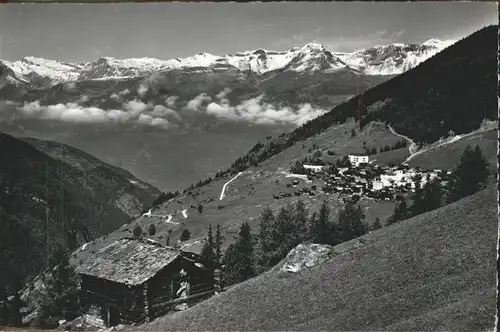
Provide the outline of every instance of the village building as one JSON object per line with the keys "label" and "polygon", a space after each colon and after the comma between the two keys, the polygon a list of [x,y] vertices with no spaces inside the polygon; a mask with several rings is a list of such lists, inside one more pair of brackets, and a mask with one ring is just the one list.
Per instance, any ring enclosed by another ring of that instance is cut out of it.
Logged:
{"label": "village building", "polygon": [[121,323],[128,324],[149,321],[172,310],[182,310],[192,304],[212,296],[219,287],[214,276],[219,264],[203,260],[199,255],[164,246],[156,242],[129,238],[124,238],[104,247],[76,269],[79,277],[81,293],[80,300],[84,313],[85,324],[97,327],[114,326]]}
{"label": "village building", "polygon": [[357,167],[358,166],[361,164],[368,164],[369,160],[369,156],[363,156],[353,155],[349,155],[348,157],[350,162],[352,165]]}
{"label": "village building", "polygon": [[325,166],[319,165],[303,165],[304,169],[309,170],[316,172],[317,172],[321,171],[324,167]]}

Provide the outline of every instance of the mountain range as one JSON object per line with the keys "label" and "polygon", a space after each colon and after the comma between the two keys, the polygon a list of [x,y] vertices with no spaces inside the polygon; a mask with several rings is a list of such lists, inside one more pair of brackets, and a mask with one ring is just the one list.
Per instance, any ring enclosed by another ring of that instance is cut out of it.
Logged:
{"label": "mountain range", "polygon": [[202,52],[189,57],[166,60],[160,60],[152,58],[135,58],[122,60],[109,57],[103,57],[93,62],[81,63],[68,63],[34,57],[25,57],[18,61],[12,62],[0,60],[1,77],[3,84],[26,84],[31,87],[46,88],[60,83],[81,81],[91,79],[120,78],[150,75],[155,72],[185,69],[222,71],[234,69],[259,75],[268,75],[273,72],[288,70],[298,72],[328,71],[349,68],[370,75],[390,75],[399,74],[415,66],[450,45],[455,41],[443,41],[432,39],[420,45],[416,44],[404,44],[400,43],[383,46],[377,46],[349,53],[333,53],[320,44],[314,43],[307,44],[302,47],[295,47],[286,51],[272,51],[260,49],[219,56]]}

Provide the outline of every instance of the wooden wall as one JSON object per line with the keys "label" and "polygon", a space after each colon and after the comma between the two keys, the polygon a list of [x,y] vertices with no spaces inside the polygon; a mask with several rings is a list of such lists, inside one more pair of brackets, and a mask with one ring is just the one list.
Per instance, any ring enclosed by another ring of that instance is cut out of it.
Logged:
{"label": "wooden wall", "polygon": [[[84,310],[88,310],[93,304],[105,309],[109,305],[115,306],[120,314],[119,321],[126,324],[148,321],[162,315],[174,309],[177,304],[186,303],[190,306],[209,297],[214,294],[214,271],[212,265],[203,270],[195,266],[193,261],[180,257],[142,285],[130,287],[126,285],[81,274],[82,303]],[[180,285],[180,269],[187,271],[190,284],[190,291],[187,299],[177,299],[176,292]]]}
{"label": "wooden wall", "polygon": [[[93,305],[97,305],[102,308],[106,308],[107,305],[115,306],[118,310],[120,316],[119,321],[126,323],[131,323],[145,320],[143,290],[142,286],[129,287],[126,285],[88,276],[81,276],[81,287],[82,293],[81,300],[84,311],[86,311]],[[106,314],[103,311],[102,315]]]}
{"label": "wooden wall", "polygon": [[[150,312],[150,318],[154,318],[163,315],[172,310],[177,304],[186,302],[191,305],[213,295],[214,291],[213,269],[202,270],[195,266],[193,263],[182,258],[179,258],[168,266],[149,281],[148,282],[148,297]],[[177,299],[176,293],[180,286],[180,272],[183,268],[188,274],[190,285],[190,290],[188,300],[181,300]]]}

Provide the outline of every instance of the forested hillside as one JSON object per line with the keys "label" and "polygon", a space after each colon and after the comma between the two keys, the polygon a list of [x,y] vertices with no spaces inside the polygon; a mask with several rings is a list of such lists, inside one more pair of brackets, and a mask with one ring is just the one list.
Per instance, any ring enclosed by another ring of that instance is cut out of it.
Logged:
{"label": "forested hillside", "polygon": [[47,265],[57,243],[70,250],[94,238],[108,233],[140,214],[143,209],[149,206],[159,193],[156,188],[142,183],[131,174],[107,165],[80,151],[60,145],[56,154],[56,143],[36,141],[39,146],[45,145],[46,152],[60,156],[56,158],[42,152],[25,141],[0,133],[0,188],[2,192],[0,196],[0,263],[2,267],[0,275],[0,291],[12,291],[27,277],[37,273]]}

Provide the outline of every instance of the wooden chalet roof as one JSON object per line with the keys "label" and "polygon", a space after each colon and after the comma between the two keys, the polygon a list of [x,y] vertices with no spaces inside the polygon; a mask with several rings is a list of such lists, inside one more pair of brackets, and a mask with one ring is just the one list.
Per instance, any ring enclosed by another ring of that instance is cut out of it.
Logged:
{"label": "wooden chalet roof", "polygon": [[181,255],[182,251],[170,247],[166,247],[159,244],[149,243],[127,238],[116,241],[109,245],[103,248],[92,256],[83,264],[76,268],[77,273],[96,277],[128,285],[139,285],[148,280],[165,267]]}

